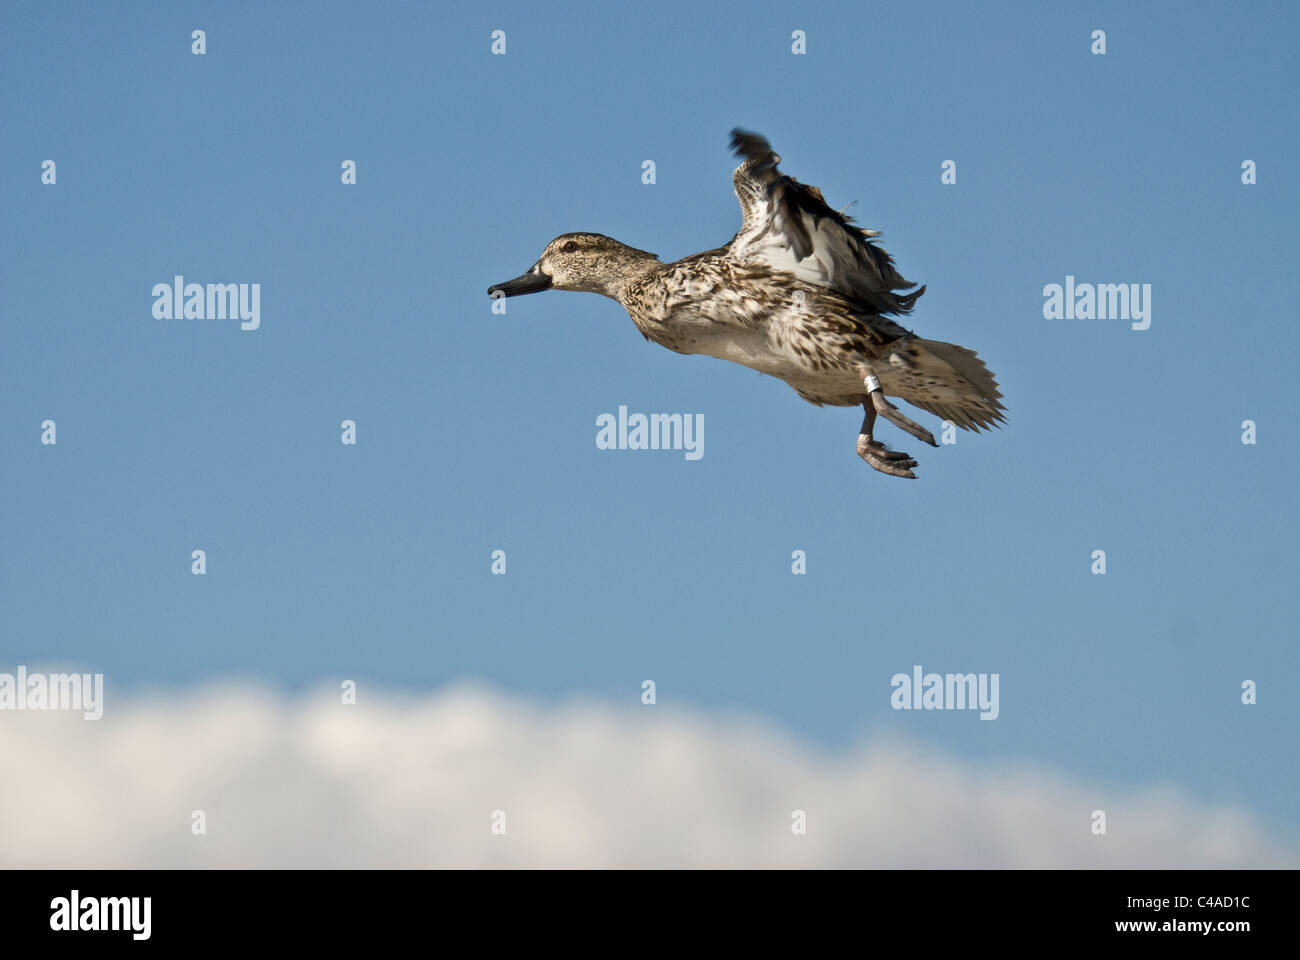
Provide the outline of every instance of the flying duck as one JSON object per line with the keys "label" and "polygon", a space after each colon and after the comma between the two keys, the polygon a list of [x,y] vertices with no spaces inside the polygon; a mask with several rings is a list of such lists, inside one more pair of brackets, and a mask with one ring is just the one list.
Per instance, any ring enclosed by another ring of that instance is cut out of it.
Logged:
{"label": "flying duck", "polygon": [[536,263],[524,275],[488,288],[492,297],[508,297],[555,289],[598,293],[620,302],[644,337],[680,354],[702,354],[728,360],[783,380],[806,400],[816,405],[862,406],[865,412],[856,451],[873,469],[892,476],[914,478],[917,462],[907,454],[889,450],[873,436],[878,414],[918,439],[937,447],[933,434],[898,410],[886,397],[898,397],[964,429],[977,431],[1005,421],[997,381],[974,351],[954,344],[919,338],[892,318],[910,312],[926,287],[916,289],[895,270],[892,257],[873,240],[880,233],[855,226],[850,218],[830,208],[819,191],[777,171],[781,158],[760,135],[734,129],[731,145],[742,161],[732,178],[743,216],[741,228],[727,245],[666,264],[652,254],[597,233],[568,233],[551,240]]}

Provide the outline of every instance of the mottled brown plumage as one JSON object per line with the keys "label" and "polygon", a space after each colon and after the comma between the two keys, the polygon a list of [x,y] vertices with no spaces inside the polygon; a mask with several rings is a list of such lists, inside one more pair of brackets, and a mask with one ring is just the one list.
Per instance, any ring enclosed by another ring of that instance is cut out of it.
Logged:
{"label": "mottled brown plumage", "polygon": [[874,468],[890,475],[911,477],[916,462],[907,455],[887,450],[872,437],[877,413],[933,446],[933,436],[886,401],[886,395],[900,398],[970,431],[1005,422],[997,382],[974,352],[958,345],[918,338],[891,317],[910,312],[925,288],[916,289],[896,271],[891,257],[872,240],[880,234],[860,228],[827,205],[820,192],[778,172],[780,158],[759,135],[733,131],[733,146],[744,160],[732,177],[743,215],[742,227],[728,245],[669,263],[598,233],[564,234],[551,242],[528,274],[489,289],[493,296],[519,295],[549,288],[595,292],[618,300],[645,337],[681,354],[705,354],[734,362],[782,379],[812,404],[864,407],[866,414],[858,439],[857,452]]}

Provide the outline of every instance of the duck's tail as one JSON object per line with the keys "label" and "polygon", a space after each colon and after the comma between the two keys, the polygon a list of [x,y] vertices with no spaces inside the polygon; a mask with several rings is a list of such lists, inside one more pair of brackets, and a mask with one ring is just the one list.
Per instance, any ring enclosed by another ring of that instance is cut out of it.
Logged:
{"label": "duck's tail", "polygon": [[994,425],[1006,422],[1000,391],[994,376],[974,351],[955,344],[918,338],[908,341],[910,366],[906,380],[906,391],[898,395],[908,402],[968,430],[991,429]]}

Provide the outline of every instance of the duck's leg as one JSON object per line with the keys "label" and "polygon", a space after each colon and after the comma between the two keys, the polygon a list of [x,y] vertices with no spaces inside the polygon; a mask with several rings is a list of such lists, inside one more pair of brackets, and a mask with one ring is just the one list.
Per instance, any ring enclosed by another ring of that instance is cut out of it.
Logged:
{"label": "duck's leg", "polygon": [[907,454],[888,450],[880,443],[873,439],[873,430],[877,414],[874,405],[869,401],[863,404],[865,413],[857,443],[857,452],[869,465],[878,471],[889,475],[915,479],[916,475],[910,469],[918,463]]}
{"label": "duck's leg", "polygon": [[872,374],[868,367],[860,365],[858,370],[868,391],[869,398],[876,412],[918,439],[934,447],[939,447],[931,432],[901,413],[898,409],[886,399],[879,382]]}

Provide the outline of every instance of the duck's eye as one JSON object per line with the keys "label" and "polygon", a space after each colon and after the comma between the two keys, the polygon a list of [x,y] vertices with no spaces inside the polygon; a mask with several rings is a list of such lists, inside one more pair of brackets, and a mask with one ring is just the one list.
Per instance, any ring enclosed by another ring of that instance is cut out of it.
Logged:
{"label": "duck's eye", "polygon": [[563,246],[562,250],[565,252],[575,252],[578,248],[578,244],[574,241],[569,241]]}

